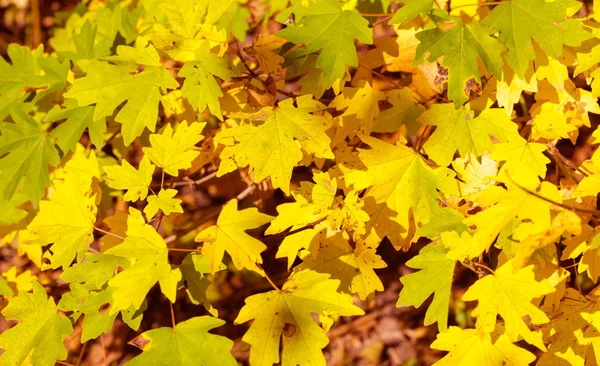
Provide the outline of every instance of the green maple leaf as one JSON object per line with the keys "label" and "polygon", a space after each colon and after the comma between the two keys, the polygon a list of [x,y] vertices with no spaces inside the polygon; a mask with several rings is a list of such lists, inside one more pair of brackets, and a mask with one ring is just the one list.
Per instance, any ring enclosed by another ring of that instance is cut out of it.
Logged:
{"label": "green maple leaf", "polygon": [[225,337],[211,334],[207,331],[225,324],[223,320],[207,316],[199,316],[179,323],[173,328],[164,327],[147,331],[139,336],[140,340],[150,341],[142,347],[143,353],[127,362],[127,366],[144,366],[153,365],[157,366],[194,365],[213,365],[234,366],[238,364],[230,352],[234,342]]}
{"label": "green maple leaf", "polygon": [[324,116],[311,115],[310,113],[325,109],[324,105],[312,99],[311,95],[304,95],[296,98],[297,108],[293,104],[293,99],[287,99],[279,103],[278,107],[274,108],[268,107],[259,112],[258,116],[268,116],[263,124],[258,126],[246,124],[234,128],[224,129],[216,135],[215,141],[226,146],[220,155],[222,161],[218,173],[218,177],[233,170],[236,166],[241,168],[248,166],[253,170],[254,180],[258,182],[270,176],[274,187],[279,188],[288,193],[293,168],[302,160],[302,150],[317,157],[330,159],[334,157],[330,147],[330,138],[325,132],[331,125],[331,119]]}
{"label": "green maple leaf", "polygon": [[461,107],[457,111],[451,103],[433,105],[430,109],[421,115],[418,119],[419,123],[438,126],[434,132],[423,146],[429,157],[439,165],[446,166],[452,161],[457,149],[463,157],[472,151],[478,158],[486,151],[490,153],[494,151],[494,144],[490,137],[494,137],[498,142],[505,142],[510,139],[519,137],[517,124],[513,123],[502,108],[492,108],[484,110],[476,118],[474,112],[467,107]]}
{"label": "green maple leaf", "polygon": [[32,52],[31,48],[18,45],[13,43],[8,46],[7,53],[12,63],[12,65],[7,62],[4,58],[0,58],[0,120],[5,119],[10,113],[11,107],[16,107],[27,99],[30,94],[24,90],[28,80],[35,75],[39,75],[39,66],[37,60],[43,53],[43,46]]}
{"label": "green maple leaf", "polygon": [[37,281],[33,283],[33,293],[20,292],[18,296],[9,302],[8,306],[2,310],[2,314],[8,320],[19,320],[20,323],[0,335],[0,349],[5,349],[0,358],[0,365],[22,365],[27,357],[31,365],[49,366],[54,365],[56,360],[65,360],[68,355],[63,343],[66,337],[73,330],[71,322],[67,317],[58,314],[58,309],[53,299],[48,297],[44,288]]}
{"label": "green maple leaf", "polygon": [[406,265],[411,268],[420,269],[420,271],[403,276],[400,280],[403,285],[396,307],[411,306],[420,307],[433,293],[434,297],[427,311],[424,322],[426,326],[438,321],[438,327],[441,332],[447,330],[447,325],[449,306],[453,276],[456,261],[447,257],[448,249],[445,248],[443,244],[439,243],[433,243],[423,248],[418,255],[406,262]]}
{"label": "green maple leaf", "polygon": [[401,8],[396,11],[394,15],[389,22],[391,24],[398,24],[405,23],[415,18],[417,15],[427,13],[432,9],[434,4],[434,0],[403,0],[398,2],[405,4]]}
{"label": "green maple leaf", "polygon": [[133,209],[129,209],[134,215],[128,217],[127,237],[123,242],[109,249],[105,253],[121,257],[128,260],[131,264],[108,282],[109,287],[113,287],[117,289],[112,295],[113,301],[108,313],[112,315],[122,310],[126,310],[131,306],[139,310],[147,294],[155,283],[159,282],[162,292],[171,302],[175,302],[177,283],[181,278],[181,273],[179,269],[172,269],[168,259],[168,249],[163,239],[152,226],[146,224],[140,225],[139,220],[141,213]]}
{"label": "green maple leaf", "polygon": [[199,242],[203,242],[202,254],[206,256],[208,260],[210,271],[213,274],[220,269],[225,251],[229,253],[236,268],[241,270],[243,267],[262,273],[262,270],[256,265],[262,263],[262,259],[260,253],[266,249],[266,245],[246,233],[246,230],[257,228],[271,221],[272,217],[268,215],[260,213],[256,208],[249,208],[239,211],[237,209],[238,202],[235,198],[226,204],[220,214],[216,224],[203,230],[196,236],[195,241]]}
{"label": "green maple leaf", "polygon": [[144,200],[147,196],[149,187],[151,183],[155,167],[150,161],[147,155],[144,155],[137,170],[124,159],[121,161],[121,166],[117,165],[103,167],[106,174],[106,182],[108,186],[114,189],[126,189],[127,191],[123,197],[124,201],[131,201]]}
{"label": "green maple leaf", "polygon": [[[427,60],[431,62],[443,56],[442,65],[448,69],[448,97],[457,105],[461,105],[469,99],[470,91],[468,84],[472,79],[480,84],[480,74],[478,68],[478,58],[482,61],[488,72],[500,79],[502,72],[502,59],[501,54],[505,49],[501,42],[491,36],[496,31],[476,23],[463,24],[460,19],[449,17],[444,13],[441,19],[445,25],[444,29],[438,28],[418,32],[416,36],[419,42],[413,64],[417,65]],[[452,29],[446,30],[448,21],[454,23]]]}
{"label": "green maple leaf", "polygon": [[323,70],[323,79],[327,88],[331,86],[335,80],[340,78],[344,75],[346,66],[358,66],[358,60],[354,43],[355,39],[368,44],[372,44],[372,31],[368,26],[368,21],[355,12],[343,9],[337,0],[325,0],[317,2],[309,2],[307,7],[299,1],[295,1],[291,11],[296,15],[297,25],[288,27],[276,34],[296,44],[305,44],[305,54],[321,51],[315,66]]}
{"label": "green maple leaf", "polygon": [[0,160],[0,198],[8,200],[13,196],[18,187],[30,200],[36,206],[43,195],[45,187],[50,185],[48,166],[57,166],[60,161],[57,149],[53,146],[53,141],[45,132],[37,122],[23,111],[13,111],[11,115],[14,123],[4,122],[0,123],[0,156],[4,156]]}
{"label": "green maple leaf", "polygon": [[210,46],[208,42],[204,42],[201,47],[195,51],[196,60],[186,62],[177,76],[186,78],[182,88],[182,95],[189,100],[195,111],[203,112],[208,107],[211,113],[222,120],[223,118],[220,107],[219,98],[223,96],[223,93],[214,76],[216,76],[226,81],[230,80],[233,71],[229,69],[229,59],[226,57],[221,58],[210,51]]}
{"label": "green maple leaf", "polygon": [[167,216],[174,212],[183,213],[183,210],[181,206],[181,200],[173,198],[178,192],[177,190],[173,189],[163,189],[156,195],[151,196],[147,198],[148,205],[144,209],[144,213],[149,220],[155,216],[159,209],[162,211],[165,216]]}
{"label": "green maple leaf", "polygon": [[507,57],[508,62],[518,76],[523,79],[530,60],[535,59],[535,52],[532,42],[532,38],[549,57],[556,58],[562,55],[563,46],[579,46],[583,40],[589,38],[583,30],[583,23],[576,19],[566,19],[567,8],[582,5],[577,1],[559,1],[547,2],[543,0],[514,0],[505,2],[495,7],[482,23],[495,29],[499,30],[499,39],[505,43],[508,48]]}
{"label": "green maple leaf", "polygon": [[79,107],[74,103],[68,103],[69,99],[66,103],[72,105],[65,109],[55,106],[44,119],[45,122],[54,122],[66,119],[53,130],[50,135],[57,139],[57,144],[64,153],[75,150],[75,146],[79,141],[83,133],[87,128],[92,143],[99,149],[104,141],[104,134],[107,128],[104,117],[94,121],[94,107],[90,106]]}
{"label": "green maple leaf", "polygon": [[250,364],[258,366],[269,366],[279,362],[280,342],[283,338],[281,365],[326,365],[322,350],[329,342],[324,330],[313,320],[312,313],[325,317],[332,315],[348,316],[365,314],[362,310],[354,305],[350,296],[336,292],[340,281],[329,279],[329,274],[321,274],[308,270],[303,270],[292,275],[281,289],[249,296],[234,323],[241,324],[253,319],[254,321],[242,339],[251,345],[250,354]]}
{"label": "green maple leaf", "polygon": [[[116,116],[115,120],[123,124],[121,131],[126,145],[128,145],[143,132],[144,128],[154,131],[158,114],[158,106],[161,96],[160,90],[172,89],[177,88],[178,84],[168,71],[161,65],[159,55],[153,46],[145,44],[139,39],[135,48],[120,45],[117,49],[118,56],[109,59],[117,64],[96,60],[84,60],[79,63],[80,68],[85,72],[87,76],[74,80],[72,88],[63,96],[76,99],[81,107],[96,103],[93,119],[95,121],[113,114],[116,108],[124,102],[126,103]],[[138,63],[145,65],[145,69],[138,73]]]}
{"label": "green maple leaf", "polygon": [[144,147],[143,151],[154,164],[172,176],[178,176],[178,170],[190,168],[193,160],[200,154],[199,151],[194,151],[193,146],[204,138],[201,133],[206,123],[195,122],[188,124],[184,121],[178,125],[174,133],[170,124],[167,124],[158,134],[154,134],[150,136],[151,147]]}
{"label": "green maple leaf", "polygon": [[[58,305],[60,310],[74,312],[70,316],[75,322],[81,315],[85,316],[82,325],[82,342],[96,338],[102,333],[106,333],[112,326],[118,313],[110,314],[101,310],[105,305],[113,303],[113,295],[117,288],[112,287],[106,288],[106,283],[116,275],[118,267],[125,268],[129,267],[129,262],[124,258],[108,254],[102,254],[86,253],[85,262],[75,264],[64,271],[61,275],[61,279],[70,283],[70,291],[63,295]],[[142,312],[137,312],[132,306],[126,310],[121,311],[123,320],[133,329],[138,328],[142,318]]]}

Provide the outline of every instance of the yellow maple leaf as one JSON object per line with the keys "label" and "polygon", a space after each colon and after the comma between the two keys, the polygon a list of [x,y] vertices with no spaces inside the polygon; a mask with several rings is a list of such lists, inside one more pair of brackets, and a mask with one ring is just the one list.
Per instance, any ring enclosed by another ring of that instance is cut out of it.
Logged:
{"label": "yellow maple leaf", "polygon": [[244,52],[256,59],[261,69],[262,73],[267,74],[272,74],[270,73],[278,74],[282,72],[281,64],[286,60],[279,55],[273,52],[273,50],[280,48],[288,41],[284,39],[274,35],[263,36],[259,35],[257,39],[254,40],[252,46],[244,48]]}
{"label": "yellow maple leaf", "polygon": [[334,158],[330,145],[330,140],[325,132],[331,125],[331,120],[327,117],[310,114],[326,108],[321,103],[313,100],[311,95],[304,95],[296,98],[297,108],[293,104],[293,99],[285,99],[275,108],[268,107],[261,110],[258,117],[267,118],[261,125],[246,124],[233,128],[228,128],[221,131],[215,136],[215,141],[225,146],[220,156],[221,162],[218,172],[218,177],[228,173],[236,166],[240,168],[250,166],[256,183],[270,176],[274,188],[280,188],[288,194],[293,167],[303,159],[301,149],[320,158]]}
{"label": "yellow maple leaf", "polygon": [[194,145],[203,139],[201,133],[206,123],[194,122],[188,125],[185,121],[178,125],[174,133],[170,124],[167,124],[163,130],[156,134],[150,135],[150,139],[151,147],[144,147],[143,151],[154,164],[164,170],[164,172],[173,176],[178,176],[178,170],[190,168],[192,162],[200,153],[192,149]]}
{"label": "yellow maple leaf", "polygon": [[238,201],[234,199],[226,204],[220,214],[216,224],[202,231],[196,236],[195,241],[199,242],[203,242],[202,253],[207,257],[210,270],[212,274],[219,270],[225,251],[229,254],[235,267],[240,270],[244,268],[250,269],[262,274],[259,264],[262,263],[261,252],[266,249],[266,245],[246,233],[247,230],[259,227],[269,222],[273,219],[271,216],[261,213],[255,208],[250,208],[240,211],[237,210]]}
{"label": "yellow maple leaf", "polygon": [[43,245],[53,243],[49,250],[44,254],[44,258],[48,258],[51,263],[42,265],[42,269],[50,268],[55,269],[59,267],[67,268],[75,258],[82,259],[90,244],[93,240],[93,230],[96,219],[96,195],[92,189],[92,181],[100,177],[97,161],[93,150],[88,158],[76,155],[66,164],[63,172],[58,173],[58,178],[53,181],[54,191],[48,200],[40,201],[40,210],[36,216],[27,228],[31,235],[30,243]]}
{"label": "yellow maple leaf", "polygon": [[489,366],[502,365],[528,365],[536,359],[535,355],[528,351],[513,344],[505,334],[493,338],[474,329],[462,329],[455,326],[451,326],[446,333],[438,333],[436,340],[431,344],[431,348],[450,352],[445,357],[435,363],[436,366],[473,365]]}
{"label": "yellow maple leaf", "polygon": [[504,321],[506,329],[505,333],[511,341],[516,341],[520,335],[529,343],[545,351],[541,333],[531,331],[522,318],[528,315],[532,324],[542,324],[549,321],[548,317],[539,309],[531,303],[531,299],[556,291],[552,286],[544,282],[536,281],[532,266],[525,267],[514,273],[512,261],[508,261],[493,273],[480,279],[472,285],[462,297],[462,301],[479,301],[477,306],[471,314],[477,318],[477,328],[486,333],[491,333],[496,326],[496,319],[499,314]]}
{"label": "yellow maple leaf", "polygon": [[593,359],[600,345],[600,300],[598,286],[586,296],[571,288],[567,289],[554,318],[546,325],[542,329],[545,339],[549,344],[547,352],[543,354],[538,364],[567,365],[585,366]]}
{"label": "yellow maple leaf", "polygon": [[324,317],[334,314],[340,316],[361,315],[365,313],[359,308],[352,304],[352,298],[348,295],[336,292],[340,281],[327,278],[329,274],[321,274],[308,270],[303,270],[292,275],[281,289],[251,296],[246,298],[244,306],[235,320],[236,325],[255,319],[242,340],[251,345],[250,354],[250,364],[258,366],[269,366],[280,361],[279,352],[282,343],[281,365],[320,365],[325,366],[326,362],[321,350],[330,342],[323,329],[313,320],[312,314],[317,314]]}
{"label": "yellow maple leaf", "polygon": [[181,206],[181,200],[173,198],[178,192],[177,190],[173,189],[162,189],[157,195],[153,195],[148,198],[148,205],[144,208],[144,212],[149,220],[157,213],[159,209],[167,216],[175,212],[179,213],[183,213],[183,210]]}
{"label": "yellow maple leaf", "polygon": [[147,196],[149,187],[152,181],[152,176],[156,167],[149,161],[148,156],[144,156],[140,162],[137,170],[124,159],[121,161],[121,166],[117,165],[103,167],[106,174],[106,182],[108,186],[114,189],[126,189],[127,191],[123,197],[123,200],[130,201],[144,200]]}

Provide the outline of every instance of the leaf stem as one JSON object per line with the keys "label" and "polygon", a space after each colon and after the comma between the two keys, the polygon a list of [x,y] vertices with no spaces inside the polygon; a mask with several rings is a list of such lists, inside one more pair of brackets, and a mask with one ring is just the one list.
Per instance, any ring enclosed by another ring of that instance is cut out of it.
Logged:
{"label": "leaf stem", "polygon": [[198,252],[201,250],[199,249],[195,249],[177,248],[168,248],[169,251],[182,252]]}
{"label": "leaf stem", "polygon": [[264,237],[263,240],[273,240],[289,236],[308,229],[312,229],[319,224],[327,219],[327,217],[325,216],[314,222],[308,224],[300,228],[286,232],[275,234],[271,236]]}
{"label": "leaf stem", "polygon": [[257,267],[262,270],[265,276],[265,277],[270,284],[275,290],[280,291],[282,291],[281,290],[270,278],[266,272],[263,268],[259,263],[256,263]]}
{"label": "leaf stem", "polygon": [[79,354],[77,362],[75,366],[79,366],[80,365],[84,355],[88,342],[84,342],[82,346]]}
{"label": "leaf stem", "polygon": [[173,305],[169,299],[169,301],[170,310],[171,316],[172,328],[174,329],[176,326],[175,316],[174,309]]}

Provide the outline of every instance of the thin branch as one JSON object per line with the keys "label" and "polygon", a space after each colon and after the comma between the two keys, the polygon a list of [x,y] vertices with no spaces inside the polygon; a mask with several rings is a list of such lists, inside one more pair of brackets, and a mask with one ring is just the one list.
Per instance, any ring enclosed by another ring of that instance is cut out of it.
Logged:
{"label": "thin branch", "polygon": [[81,364],[88,342],[86,342],[82,345],[78,359],[76,365],[77,366],[79,366]]}
{"label": "thin branch", "polygon": [[589,174],[583,170],[580,166],[578,166],[572,161],[561,154],[559,150],[554,146],[550,146],[552,147],[548,147],[547,151],[554,156],[555,156],[562,161],[565,165],[574,170],[578,172],[585,177],[589,177]]}
{"label": "thin branch", "polygon": [[428,133],[432,126],[433,125],[425,125],[424,127],[423,125],[423,129],[422,133],[419,134],[417,142],[415,148],[415,150],[418,154],[420,150],[423,142],[424,142],[424,136]]}
{"label": "thin branch", "polygon": [[472,262],[473,265],[477,267],[483,268],[490,272],[491,274],[495,274],[495,271],[490,268],[487,266],[476,262]]}
{"label": "thin branch", "polygon": [[103,337],[103,334],[100,334],[101,347],[102,347],[104,361],[104,365],[107,366],[108,366],[107,358],[106,353],[105,345]]}
{"label": "thin branch", "polygon": [[173,184],[173,188],[174,187],[189,185],[189,186],[196,185],[200,185],[216,177],[217,173],[217,171],[214,172],[203,177],[197,180],[190,180],[188,177],[184,178],[184,181],[176,182]]}
{"label": "thin branch", "polygon": [[71,366],[76,366],[72,364],[67,362],[61,361],[56,360],[55,363],[60,365]]}
{"label": "thin branch", "polygon": [[561,203],[556,202],[548,198],[542,196],[537,193],[530,190],[522,186],[517,183],[507,174],[508,179],[517,187],[522,190],[529,194],[534,196],[546,202],[571,211],[595,215],[596,214],[600,214],[599,210],[586,209],[569,206]]}
{"label": "thin branch", "polygon": [[481,3],[473,4],[465,4],[450,8],[453,10],[465,7],[476,6],[478,7],[489,6],[499,5],[503,3],[503,1],[498,1],[494,2]]}
{"label": "thin branch", "polygon": [[286,232],[279,233],[271,236],[264,237],[263,240],[268,241],[286,237],[308,229],[312,229],[327,219],[327,215],[314,222],[308,224],[300,228]]}
{"label": "thin branch", "polygon": [[367,17],[377,17],[392,16],[395,14],[393,13],[358,13],[360,16]]}
{"label": "thin branch", "polygon": [[194,249],[176,248],[168,248],[169,251],[180,252],[198,252],[201,250],[199,249]]}
{"label": "thin branch", "polygon": [[32,39],[32,48],[35,48],[42,43],[41,21],[40,10],[40,0],[31,0],[31,11],[33,32]]}
{"label": "thin branch", "polygon": [[392,85],[396,86],[398,88],[402,89],[403,87],[392,79],[376,71],[361,64],[359,64],[358,67],[363,68],[368,71],[378,76],[384,80]]}
{"label": "thin branch", "polygon": [[98,231],[107,235],[109,235],[118,238],[122,240],[125,240],[125,238],[121,236],[116,234],[99,228],[95,226],[93,228]]}
{"label": "thin branch", "polygon": [[236,196],[236,198],[239,202],[240,201],[244,199],[255,191],[257,187],[256,183],[251,185],[246,188],[246,189]]}

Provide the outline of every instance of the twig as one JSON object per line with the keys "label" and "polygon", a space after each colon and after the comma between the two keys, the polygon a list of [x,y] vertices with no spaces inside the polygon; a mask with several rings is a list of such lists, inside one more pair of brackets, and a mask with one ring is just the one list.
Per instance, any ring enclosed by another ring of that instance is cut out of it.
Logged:
{"label": "twig", "polygon": [[72,364],[67,362],[61,361],[56,360],[55,363],[60,365],[71,366],[76,366]]}
{"label": "twig", "polygon": [[487,266],[476,262],[472,262],[473,265],[477,267],[483,268],[487,270],[492,274],[495,274],[494,270],[493,270]]}
{"label": "twig", "polygon": [[565,165],[581,174],[585,177],[589,177],[589,174],[583,170],[580,166],[578,166],[569,159],[562,155],[558,149],[554,146],[550,146],[547,150],[548,152],[562,161]]}
{"label": "twig", "polygon": [[475,6],[479,7],[486,6],[490,6],[499,5],[503,3],[503,1],[497,1],[495,2],[480,3],[474,4],[467,4],[459,5],[455,7],[452,7],[451,10],[453,10],[465,7]]}
{"label": "twig", "polygon": [[35,48],[42,43],[41,21],[40,16],[40,0],[31,0],[31,11],[33,31],[32,42],[32,48]]}
{"label": "twig", "polygon": [[105,234],[118,238],[122,240],[125,240],[125,238],[121,236],[116,234],[99,228],[95,226],[93,228],[98,231]]}
{"label": "twig", "polygon": [[88,342],[86,342],[82,345],[78,359],[76,365],[77,366],[79,366],[80,365],[84,355]]}
{"label": "twig", "polygon": [[182,252],[198,252],[201,250],[199,249],[194,249],[176,248],[168,248],[169,251]]}
{"label": "twig", "polygon": [[424,124],[422,133],[419,134],[417,142],[415,148],[415,150],[418,154],[420,150],[423,142],[424,142],[424,136],[427,134],[431,127],[431,125],[425,125]]}
{"label": "twig", "polygon": [[389,78],[386,76],[361,64],[359,64],[358,67],[363,68],[378,76],[384,80],[385,81],[401,89],[404,87],[402,86],[390,78]]}
{"label": "twig", "polygon": [[182,181],[173,183],[173,187],[175,187],[189,185],[189,186],[196,185],[200,185],[212,179],[217,176],[217,171],[214,172],[199,179],[194,181],[189,179]]}
{"label": "twig", "polygon": [[244,199],[255,191],[257,187],[256,183],[251,185],[249,185],[246,189],[236,196],[236,198],[239,202],[240,201]]}
{"label": "twig", "polygon": [[101,347],[102,347],[104,361],[104,365],[107,366],[108,366],[107,358],[106,353],[105,345],[103,337],[103,334],[100,334]]}
{"label": "twig", "polygon": [[522,186],[517,183],[507,174],[508,179],[517,187],[529,194],[534,196],[546,202],[568,210],[575,212],[585,213],[594,215],[596,214],[600,214],[600,210],[595,210],[579,208],[570,206],[560,203],[554,201],[548,198],[542,196],[537,193],[530,190]]}
{"label": "twig", "polygon": [[300,228],[286,232],[279,233],[271,236],[264,237],[263,240],[269,241],[270,240],[275,240],[280,238],[289,236],[308,229],[312,229],[322,222],[326,220],[328,216],[326,216],[314,222],[308,224]]}

